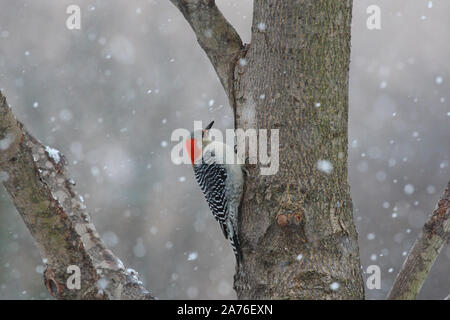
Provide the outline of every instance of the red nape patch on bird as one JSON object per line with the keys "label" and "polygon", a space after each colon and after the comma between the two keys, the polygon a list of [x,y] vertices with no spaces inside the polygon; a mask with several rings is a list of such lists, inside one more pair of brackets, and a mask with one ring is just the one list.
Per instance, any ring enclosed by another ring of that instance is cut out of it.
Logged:
{"label": "red nape patch on bird", "polygon": [[193,165],[195,161],[196,160],[201,156],[202,151],[198,146],[195,140],[196,139],[191,138],[186,141],[186,148],[187,150],[192,163]]}

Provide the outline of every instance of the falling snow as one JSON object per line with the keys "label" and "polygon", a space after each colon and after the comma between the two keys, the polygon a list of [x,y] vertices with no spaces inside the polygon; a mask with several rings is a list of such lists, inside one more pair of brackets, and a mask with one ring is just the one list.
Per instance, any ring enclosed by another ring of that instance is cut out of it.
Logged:
{"label": "falling snow", "polygon": [[258,27],[259,30],[262,31],[266,30],[266,24],[264,22],[260,22],[257,27]]}
{"label": "falling snow", "polygon": [[334,291],[337,291],[339,289],[340,285],[338,282],[334,282],[330,285],[330,289]]}
{"label": "falling snow", "polygon": [[9,177],[9,174],[8,173],[4,171],[0,171],[0,183],[8,181]]}
{"label": "falling snow", "polygon": [[327,160],[320,160],[317,162],[317,166],[319,170],[327,174],[329,174],[331,173],[333,169],[333,165]]}
{"label": "falling snow", "polygon": [[98,295],[99,294],[103,294],[105,289],[108,287],[110,281],[108,279],[104,278],[100,278],[97,282]]}
{"label": "falling snow", "polygon": [[432,185],[428,185],[426,189],[427,193],[430,194],[434,194],[436,192],[436,188]]}
{"label": "falling snow", "polygon": [[8,132],[4,138],[2,139],[0,139],[0,150],[5,150],[9,148],[11,144],[15,139],[15,135],[12,133]]}
{"label": "falling snow", "polygon": [[146,256],[147,251],[142,238],[138,238],[136,241],[136,245],[133,248],[133,252],[136,257],[141,258]]}
{"label": "falling snow", "polygon": [[193,261],[197,259],[198,257],[198,253],[196,252],[192,252],[188,254],[188,258],[187,261]]}
{"label": "falling snow", "polygon": [[412,184],[408,184],[404,186],[404,193],[408,195],[412,195],[414,193],[415,189],[413,185]]}

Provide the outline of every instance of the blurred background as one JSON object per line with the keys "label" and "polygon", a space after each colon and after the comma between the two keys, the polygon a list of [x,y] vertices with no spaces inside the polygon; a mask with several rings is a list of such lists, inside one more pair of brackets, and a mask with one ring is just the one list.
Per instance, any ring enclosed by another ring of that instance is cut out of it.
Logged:
{"label": "blurred background", "polygon": [[[189,165],[175,166],[170,159],[172,131],[177,128],[193,129],[193,120],[216,121],[216,128],[233,128],[232,112],[222,88],[209,61],[198,45],[191,29],[169,0],[28,1],[22,0],[0,0],[0,85],[17,117],[35,137],[44,143],[60,150],[69,161],[68,169],[90,209],[95,224],[107,245],[127,266],[137,270],[146,287],[161,299],[233,299],[235,295],[232,285],[235,264],[231,248],[210,213]],[[374,264],[381,267],[381,290],[365,290],[368,299],[384,298],[428,215],[432,212],[449,179],[450,119],[450,45],[448,41],[450,26],[450,1],[356,0],[353,7],[352,54],[350,74],[349,171],[363,268]],[[29,233],[1,185],[0,190],[0,299],[51,299],[43,284],[42,275],[44,265]],[[419,296],[423,299],[444,299],[450,292],[450,249],[448,244],[440,254]],[[250,42],[252,0],[216,0],[218,5],[246,43]],[[81,30],[68,30],[66,9],[71,3],[81,7]],[[373,3],[381,8],[381,30],[368,30],[366,8]]]}

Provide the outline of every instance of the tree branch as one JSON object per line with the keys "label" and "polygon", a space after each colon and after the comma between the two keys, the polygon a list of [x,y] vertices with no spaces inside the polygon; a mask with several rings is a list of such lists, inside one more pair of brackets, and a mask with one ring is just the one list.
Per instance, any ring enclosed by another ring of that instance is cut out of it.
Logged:
{"label": "tree branch", "polygon": [[223,86],[229,98],[232,99],[233,95],[232,84],[233,79],[234,67],[238,55],[243,49],[243,44],[238,34],[235,30],[222,14],[216,5],[214,0],[170,0],[181,12],[194,31],[200,45],[205,52],[214,67]]}
{"label": "tree branch", "polygon": [[[16,120],[2,93],[0,91],[0,178],[35,241],[46,264],[44,275],[45,284],[51,294],[58,299],[153,299],[152,295],[143,287],[134,270],[125,268],[121,261],[106,247],[98,234],[82,199],[73,188],[74,182],[65,175],[65,158],[56,150],[45,146],[28,134],[21,123]],[[69,289],[67,283],[73,271],[68,272],[68,266],[77,266],[80,271],[80,288]]]}
{"label": "tree branch", "polygon": [[435,210],[423,227],[422,231],[408,255],[400,271],[388,296],[388,299],[415,299],[421,288],[433,264],[444,245],[450,238],[450,180],[446,189]]}

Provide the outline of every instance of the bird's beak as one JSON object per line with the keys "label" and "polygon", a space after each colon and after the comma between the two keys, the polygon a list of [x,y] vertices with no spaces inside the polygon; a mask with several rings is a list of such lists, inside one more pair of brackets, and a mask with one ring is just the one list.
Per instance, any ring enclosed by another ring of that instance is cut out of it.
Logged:
{"label": "bird's beak", "polygon": [[205,132],[206,131],[210,130],[214,123],[214,121],[213,121],[205,128]]}
{"label": "bird's beak", "polygon": [[214,121],[212,121],[203,131],[204,135],[205,133],[208,138],[209,136],[209,131],[213,125],[214,123]]}

